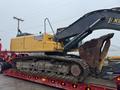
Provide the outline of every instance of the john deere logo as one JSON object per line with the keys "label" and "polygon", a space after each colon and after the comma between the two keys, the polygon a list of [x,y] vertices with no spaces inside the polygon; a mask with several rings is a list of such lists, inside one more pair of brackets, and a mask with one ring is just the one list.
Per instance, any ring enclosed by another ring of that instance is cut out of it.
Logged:
{"label": "john deere logo", "polygon": [[114,18],[110,17],[108,21],[108,23],[115,24],[120,24],[120,18]]}

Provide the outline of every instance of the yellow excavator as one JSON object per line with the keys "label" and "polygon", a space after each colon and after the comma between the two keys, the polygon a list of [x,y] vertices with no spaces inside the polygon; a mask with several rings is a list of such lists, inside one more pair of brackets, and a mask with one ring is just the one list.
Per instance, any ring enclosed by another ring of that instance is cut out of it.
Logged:
{"label": "yellow excavator", "polygon": [[109,61],[120,61],[120,56],[108,56],[106,59]]}
{"label": "yellow excavator", "polygon": [[[105,29],[109,29],[120,30],[120,9],[118,8],[115,8],[111,9],[104,9],[95,11],[88,13],[67,27],[57,29],[57,33],[53,35],[47,34],[45,30],[45,34],[35,35],[27,33],[22,33],[19,29],[19,34],[14,38],[11,39],[11,43],[10,50],[11,51],[21,54],[19,56],[13,59],[14,63],[12,67],[14,68],[12,69],[20,70],[20,71],[44,76],[66,80],[73,82],[81,82],[87,78],[89,76],[98,76],[101,72],[103,66],[104,60],[107,54],[110,44],[110,40],[113,36],[115,34],[111,33],[100,37],[101,38],[93,39],[81,45],[79,44],[81,41],[95,30],[101,29],[101,30]],[[73,51],[78,48],[80,56],[69,54],[67,53]]]}

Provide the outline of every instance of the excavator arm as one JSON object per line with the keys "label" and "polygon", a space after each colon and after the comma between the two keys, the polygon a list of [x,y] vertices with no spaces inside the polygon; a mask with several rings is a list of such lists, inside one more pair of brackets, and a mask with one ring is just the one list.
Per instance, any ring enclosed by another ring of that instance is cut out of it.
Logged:
{"label": "excavator arm", "polygon": [[55,39],[56,41],[60,41],[67,42],[65,41],[72,37],[74,37],[73,39],[68,41],[68,42],[64,44],[64,51],[69,51],[71,49],[77,48],[76,47],[80,41],[81,41],[87,36],[93,32],[94,30],[103,29],[109,29],[118,30],[119,32],[120,28],[120,8],[114,8],[112,9],[104,9],[91,12],[86,14],[75,22],[70,25],[67,27],[63,29],[57,33],[56,32]]}

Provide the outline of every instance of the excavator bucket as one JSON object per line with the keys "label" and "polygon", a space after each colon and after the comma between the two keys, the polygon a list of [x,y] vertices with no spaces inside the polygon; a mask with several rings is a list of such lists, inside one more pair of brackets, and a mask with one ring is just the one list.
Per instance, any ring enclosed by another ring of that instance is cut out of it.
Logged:
{"label": "excavator bucket", "polygon": [[96,39],[92,39],[91,41],[86,42],[82,45],[79,47],[79,53],[81,58],[86,61],[90,68],[91,72],[91,73],[98,74],[100,72],[101,72],[102,67],[104,63],[104,60],[108,52],[110,45],[110,40],[113,36],[114,34],[112,33],[110,34],[108,34]]}

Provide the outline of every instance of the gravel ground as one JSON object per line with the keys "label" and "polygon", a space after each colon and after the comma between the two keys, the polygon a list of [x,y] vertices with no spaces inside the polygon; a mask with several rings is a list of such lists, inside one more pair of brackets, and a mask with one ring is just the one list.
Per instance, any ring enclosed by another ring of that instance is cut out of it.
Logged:
{"label": "gravel ground", "polygon": [[5,76],[1,74],[0,75],[0,90],[59,90],[61,89],[57,89],[43,85],[38,84],[23,80],[18,79],[16,78]]}

